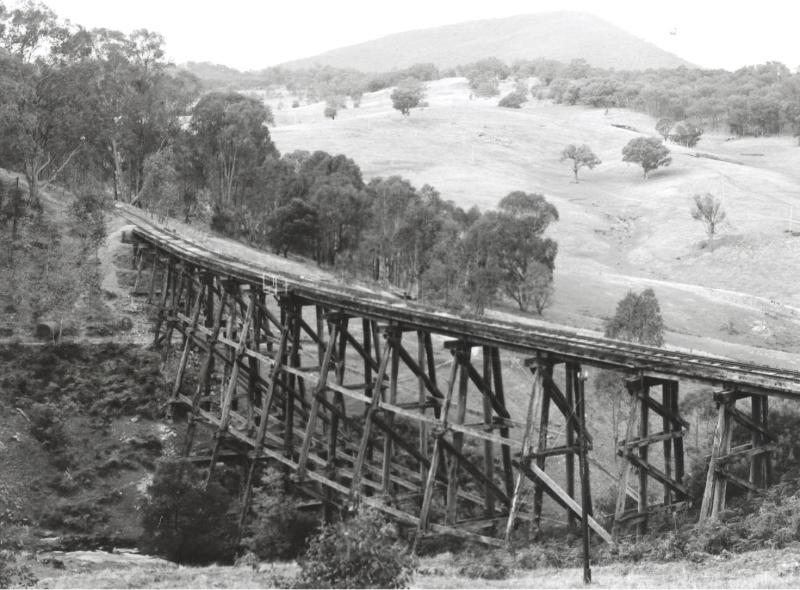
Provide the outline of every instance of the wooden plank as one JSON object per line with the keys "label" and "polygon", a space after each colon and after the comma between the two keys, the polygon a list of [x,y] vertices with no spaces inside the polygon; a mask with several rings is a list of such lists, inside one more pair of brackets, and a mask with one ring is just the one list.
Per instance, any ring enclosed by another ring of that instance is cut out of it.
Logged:
{"label": "wooden plank", "polygon": [[[262,394],[261,415],[254,443],[254,460],[251,461],[244,490],[240,515],[239,527],[242,531],[249,508],[249,505],[256,465],[256,459],[262,457],[264,441],[267,431],[269,416],[274,396],[276,383],[281,365],[275,362],[270,372],[267,390]],[[280,342],[276,355],[279,359],[284,355],[288,344],[289,327],[285,325],[281,332]]]}
{"label": "wooden plank", "polygon": [[717,457],[730,453],[730,441],[728,434],[731,420],[729,416],[727,404],[720,404],[718,414],[718,421],[712,445],[712,454],[707,475],[706,485],[701,508],[700,523],[710,518],[716,518],[719,510],[720,497],[723,503],[725,497],[724,480],[718,477],[717,468]]}
{"label": "wooden plank", "polygon": [[673,413],[672,410],[667,408],[650,396],[643,394],[641,391],[636,394],[641,397],[645,404],[658,413],[659,415],[668,417],[674,423],[686,429],[688,429],[690,425],[686,420],[679,415]]}
{"label": "wooden plank", "polygon": [[[571,427],[576,433],[578,430],[578,421],[574,409],[568,401],[566,396],[562,392],[550,375],[545,375],[545,387],[547,388],[550,397],[564,416],[567,422],[567,428]],[[590,446],[593,442],[591,437],[587,435],[587,442]]]}
{"label": "wooden plank", "polygon": [[[364,421],[364,428],[354,468],[354,474],[349,492],[349,501],[350,505],[356,505],[359,497],[359,484],[366,459],[374,416],[377,409],[380,398],[379,394],[373,393],[372,398],[367,410]],[[376,383],[382,382],[387,370],[390,357],[389,353],[382,356],[376,377]]]}
{"label": "wooden plank", "polygon": [[645,438],[635,438],[632,440],[628,441],[624,439],[617,444],[617,449],[633,449],[654,444],[660,442],[684,437],[686,433],[684,430],[678,430],[649,435]]}
{"label": "wooden plank", "polygon": [[583,577],[584,584],[591,584],[590,549],[589,521],[593,509],[591,499],[589,466],[587,458],[588,443],[587,438],[586,411],[584,382],[586,378],[581,370],[577,375],[575,394],[575,407],[579,422],[578,442],[579,446],[579,466],[581,477],[581,533],[582,539]]}
{"label": "wooden plank", "polygon": [[439,463],[441,455],[440,449],[441,445],[441,438],[444,434],[451,404],[452,396],[455,384],[455,379],[458,368],[457,362],[453,362],[451,368],[450,376],[442,410],[440,430],[434,432],[434,443],[431,456],[431,460],[425,484],[417,534],[418,537],[425,532],[429,525],[428,520],[434,489],[439,467]]}
{"label": "wooden plank", "polygon": [[[530,477],[538,479],[544,486],[544,489],[549,495],[563,506],[570,509],[577,517],[582,518],[583,512],[580,505],[565,492],[547,473],[538,469],[538,467],[532,464],[527,467],[515,462],[518,467]],[[602,539],[608,543],[614,543],[611,534],[602,527],[592,516],[588,516],[588,526]]]}
{"label": "wooden plank", "polygon": [[740,458],[750,458],[769,453],[774,451],[778,448],[774,445],[764,445],[756,448],[752,448],[752,443],[749,443],[733,449],[732,448],[730,453],[717,457],[716,462],[718,465],[726,462]]}
{"label": "wooden plank", "polygon": [[619,520],[623,523],[653,515],[669,513],[674,513],[687,510],[690,508],[690,501],[682,501],[666,505],[657,505],[648,507],[648,511],[646,515],[641,513],[637,509],[626,511]]}
{"label": "wooden plank", "polygon": [[[491,353],[491,357],[493,384],[493,389],[498,402],[505,410],[505,414],[508,414],[506,407],[502,369],[499,349],[495,347],[490,347]],[[500,444],[504,479],[507,496],[512,496],[514,486],[513,471],[510,446],[506,444]],[[509,439],[509,428],[505,424],[500,430],[501,438]]]}
{"label": "wooden plank", "polygon": [[774,440],[774,437],[760,424],[754,421],[748,416],[733,406],[728,409],[731,415],[736,421],[752,430],[758,432],[763,437],[768,440]]}
{"label": "wooden plank", "polygon": [[438,387],[425,373],[420,366],[411,356],[405,348],[401,344],[399,347],[398,352],[403,361],[411,370],[416,377],[421,380],[425,387],[431,394],[440,399],[444,397]]}
{"label": "wooden plank", "polygon": [[[471,366],[471,348],[464,346],[454,352],[456,362],[459,366],[459,379],[458,402],[454,424],[463,425],[466,415],[467,398],[469,377],[467,368]],[[454,460],[448,464],[448,484],[445,511],[445,523],[450,525],[454,524],[457,518],[457,504],[459,484],[458,471],[459,462]],[[463,447],[464,437],[464,432],[454,431],[453,436],[452,448],[460,454]],[[443,438],[442,443],[446,442]]]}
{"label": "wooden plank", "polygon": [[[673,442],[675,453],[674,457],[675,471],[675,480],[679,482],[683,483],[684,471],[684,442],[682,438],[676,438]],[[671,400],[671,413],[675,415],[679,415],[679,384],[674,381],[670,387],[672,395]]]}
{"label": "wooden plank", "polygon": [[[484,496],[485,500],[484,511],[484,515],[488,518],[493,518],[495,510],[492,492],[492,487],[494,484],[494,470],[495,472],[493,445],[490,441],[484,441],[483,456],[484,468],[483,475],[487,481],[484,485]],[[491,383],[492,379],[491,347],[482,347],[483,382],[487,384]],[[484,427],[487,431],[491,431],[493,424],[492,416],[493,412],[491,402],[486,396],[482,396]]]}
{"label": "wooden plank", "polygon": [[[551,397],[550,390],[547,385],[549,380],[551,383],[552,363],[541,368],[542,372],[542,386],[541,406],[539,410],[538,425],[538,436],[535,445],[530,453],[539,469],[544,471],[546,463],[546,455],[541,452],[547,449],[547,439],[549,427],[549,413]],[[543,503],[543,488],[539,485],[534,485],[533,518],[533,526],[536,531],[540,530],[541,514]]]}
{"label": "wooden plank", "polygon": [[[564,363],[565,383],[565,389],[564,396],[565,408],[570,416],[574,414],[574,391],[578,376],[579,367],[574,363],[568,362]],[[575,498],[575,452],[567,452],[565,458],[566,493],[572,498]],[[576,449],[575,440],[576,428],[566,428],[565,439],[567,449]],[[571,531],[575,529],[576,522],[574,514],[569,510],[567,510],[567,517],[568,529]]]}
{"label": "wooden plank", "polygon": [[[617,482],[617,504],[614,510],[614,524],[611,531],[615,539],[619,534],[619,522],[616,518],[625,514],[625,506],[628,500],[628,491],[632,469],[631,461],[623,461],[620,469],[619,478]],[[631,408],[628,417],[628,423],[625,432],[625,440],[631,440],[637,424],[642,403],[642,399],[637,395],[631,396]],[[637,492],[635,500],[639,505],[639,492]]]}
{"label": "wooden plank", "polygon": [[562,445],[553,447],[549,447],[542,450],[535,450],[530,454],[531,458],[536,459],[540,457],[549,457],[561,455],[573,455],[578,452],[578,446],[573,444],[572,446]]}
{"label": "wooden plank", "polygon": [[197,386],[193,397],[190,404],[190,417],[185,438],[183,453],[184,458],[190,454],[196,427],[194,418],[198,413],[200,409],[200,399],[204,392],[206,391],[213,362],[214,342],[215,338],[221,329],[222,317],[226,301],[226,296],[224,292],[219,305],[216,309],[213,319],[213,328],[211,337],[205,357],[199,373]]}
{"label": "wooden plank", "polygon": [[[640,408],[641,416],[639,419],[639,439],[645,439],[649,437],[650,421],[649,415],[650,409],[649,402],[654,400],[650,395],[650,390],[649,386],[645,384],[637,395],[641,397],[643,403]],[[639,512],[647,513],[647,476],[652,475],[648,469],[639,469]],[[638,463],[640,467],[647,465],[649,449],[646,445],[638,447],[639,454],[638,458],[631,454],[626,454],[625,457],[634,464]],[[644,535],[647,531],[647,520],[646,518],[638,523],[639,534]]]}
{"label": "wooden plank", "polygon": [[510,498],[483,472],[472,463],[460,450],[443,438],[441,444],[445,451],[450,454],[455,458],[455,462],[461,466],[481,484],[495,497],[507,506],[510,506]]}
{"label": "wooden plank", "polygon": [[[628,450],[623,456],[632,464],[639,469],[640,473],[651,476],[661,483],[680,493],[685,497],[690,497],[690,493],[686,487],[675,481],[660,470],[648,463],[641,457]],[[644,512],[648,507],[639,502],[640,511]]]}
{"label": "wooden plank", "polygon": [[[527,462],[526,458],[529,452],[531,439],[533,435],[533,426],[536,418],[538,401],[542,394],[542,380],[540,367],[537,367],[534,377],[531,394],[529,398],[525,427],[521,447],[521,454],[523,461]],[[511,534],[515,525],[516,518],[519,511],[522,499],[522,494],[525,478],[521,468],[518,473],[511,499],[511,505],[505,532],[505,539],[506,543],[510,543],[511,539]]]}
{"label": "wooden plank", "polygon": [[240,342],[238,347],[234,352],[234,356],[231,360],[231,371],[228,384],[224,394],[220,414],[219,425],[214,437],[214,445],[212,453],[212,457],[207,474],[205,483],[206,487],[212,480],[216,461],[216,457],[219,452],[223,438],[228,429],[233,398],[238,384],[239,370],[241,358],[241,354],[245,347],[248,335],[249,327],[253,317],[255,297],[251,296],[243,324],[240,336]]}
{"label": "wooden plank", "polygon": [[[402,330],[397,327],[395,336],[398,340],[390,347],[388,355],[391,357],[390,370],[389,400],[391,404],[397,404],[397,395],[398,377],[400,358],[400,351],[402,334]],[[387,494],[391,492],[391,469],[393,458],[393,441],[392,437],[385,437],[384,439],[382,484],[384,484],[383,493]],[[390,413],[387,417],[387,424],[389,428],[392,428],[394,416]]]}
{"label": "wooden plank", "polygon": [[[750,482],[735,475],[725,470],[718,465],[715,469],[715,473],[721,478],[726,481],[729,481],[755,494],[762,494],[763,490],[754,485]],[[725,507],[724,506],[718,510],[720,511]]]}
{"label": "wooden plank", "polygon": [[[183,378],[188,360],[190,346],[194,339],[187,337],[185,341],[177,372],[170,399],[170,405],[168,409],[168,416],[171,420],[173,412],[173,404],[177,397],[183,382]],[[191,324],[189,328],[190,332],[197,328],[202,301],[205,291],[205,285],[202,285],[201,289],[197,292],[192,312]]]}

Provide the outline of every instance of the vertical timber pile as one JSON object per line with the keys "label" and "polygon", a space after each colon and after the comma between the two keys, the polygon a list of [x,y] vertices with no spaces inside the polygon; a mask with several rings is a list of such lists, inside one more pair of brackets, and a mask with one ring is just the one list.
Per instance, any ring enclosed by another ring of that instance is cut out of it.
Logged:
{"label": "vertical timber pile", "polygon": [[[620,535],[623,526],[635,524],[638,535],[646,534],[649,516],[654,514],[688,509],[692,497],[683,483],[684,471],[684,456],[683,439],[690,425],[679,414],[677,381],[642,376],[627,381],[627,388],[631,398],[631,407],[625,438],[617,444],[617,455],[623,459],[619,479],[614,523],[612,531],[615,538]],[[663,486],[662,501],[655,504],[649,502],[648,484],[651,479]],[[662,469],[652,463],[655,457],[650,456],[650,447],[661,443],[663,451]],[[650,411],[661,417],[662,432],[651,433]],[[653,387],[661,387],[661,403],[650,393]],[[632,489],[631,480],[634,470],[638,471],[637,487]],[[637,504],[634,508],[628,508],[629,498]]]}
{"label": "vertical timber pile", "polygon": [[[713,440],[712,449],[700,514],[700,521],[714,519],[725,509],[727,486],[729,482],[746,490],[750,494],[760,494],[769,485],[771,477],[770,453],[775,447],[767,443],[772,437],[767,430],[768,418],[768,396],[739,392],[735,386],[713,394],[718,407],[718,421]],[[741,458],[747,459],[750,463],[749,480],[738,477],[726,467],[732,461]],[[751,441],[732,448],[733,431],[735,423],[750,431]],[[749,416],[736,407],[737,401],[751,398],[751,412]]]}

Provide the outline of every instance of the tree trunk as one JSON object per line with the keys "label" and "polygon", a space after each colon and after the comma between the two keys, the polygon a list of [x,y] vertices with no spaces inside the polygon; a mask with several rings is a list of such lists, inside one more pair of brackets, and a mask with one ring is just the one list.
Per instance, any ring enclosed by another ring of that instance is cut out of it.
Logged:
{"label": "tree trunk", "polygon": [[121,163],[121,159],[117,145],[116,138],[112,138],[111,142],[112,154],[114,169],[113,173],[114,195],[114,200],[119,200],[120,196],[119,193],[119,189],[121,185],[122,174]]}

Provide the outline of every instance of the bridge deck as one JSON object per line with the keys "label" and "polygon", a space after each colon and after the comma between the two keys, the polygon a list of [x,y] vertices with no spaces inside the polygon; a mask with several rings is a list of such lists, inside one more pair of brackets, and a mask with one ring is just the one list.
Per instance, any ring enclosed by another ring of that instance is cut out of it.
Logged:
{"label": "bridge deck", "polygon": [[632,374],[662,378],[678,377],[707,383],[722,387],[733,387],[743,392],[794,397],[800,397],[800,372],[718,357],[634,344],[606,338],[588,336],[565,328],[558,329],[482,318],[476,319],[453,315],[417,303],[331,282],[311,281],[301,277],[271,270],[263,266],[222,253],[158,226],[129,208],[119,208],[120,213],[136,226],[132,233],[137,241],[150,245],[177,259],[242,282],[264,287],[267,292],[288,291],[311,302],[340,310],[355,316],[381,321],[396,322],[411,329],[422,329],[481,345],[495,346],[528,354],[544,353],[559,359],[582,362],[592,365],[618,369]]}

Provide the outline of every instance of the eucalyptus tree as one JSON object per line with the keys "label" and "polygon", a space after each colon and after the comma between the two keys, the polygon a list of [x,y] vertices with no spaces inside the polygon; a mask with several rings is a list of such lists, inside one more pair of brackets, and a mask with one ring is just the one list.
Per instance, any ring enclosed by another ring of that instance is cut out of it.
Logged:
{"label": "eucalyptus tree", "polygon": [[262,165],[267,157],[278,157],[278,152],[271,140],[267,124],[273,121],[270,110],[260,101],[235,92],[213,92],[203,96],[193,109],[189,129],[196,156],[201,163],[201,169],[206,185],[211,191],[214,206],[218,209],[237,206],[248,185],[252,172]]}

